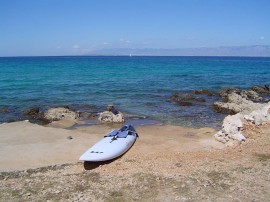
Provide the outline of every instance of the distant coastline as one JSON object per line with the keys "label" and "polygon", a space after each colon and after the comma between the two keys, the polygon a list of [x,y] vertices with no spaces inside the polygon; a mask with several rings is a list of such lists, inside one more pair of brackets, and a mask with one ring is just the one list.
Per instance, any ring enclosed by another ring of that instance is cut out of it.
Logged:
{"label": "distant coastline", "polygon": [[251,46],[231,46],[209,47],[187,48],[165,49],[143,48],[145,49],[128,48],[124,48],[104,49],[94,50],[88,54],[84,55],[106,55],[110,56],[114,55],[123,56],[121,55],[129,56],[130,54],[133,56],[196,56],[194,57],[200,56],[205,57],[209,56],[214,57],[270,57],[270,46],[253,45]]}
{"label": "distant coastline", "polygon": [[[103,54],[98,55],[92,54],[88,54],[90,55],[44,55],[32,56],[28,55],[24,56],[0,56],[0,58],[43,58],[41,57],[46,58],[52,57],[50,58],[57,57],[95,57],[130,57],[129,55],[101,55]],[[197,58],[201,58],[205,57],[214,58],[235,58],[270,58],[270,56],[220,56],[222,55],[218,56],[184,56],[178,55],[180,56],[168,55],[133,55],[132,57],[181,57],[186,58],[184,57]]]}
{"label": "distant coastline", "polygon": [[147,57],[270,57],[270,45],[252,45],[250,46],[230,46],[208,47],[186,48],[165,49],[151,48],[118,48],[96,49],[88,52],[76,53],[66,53],[54,55],[0,55],[0,57],[65,57],[86,56],[91,56],[95,57],[102,56],[102,57],[107,56],[111,57],[114,56],[123,56],[130,57],[131,54],[133,58],[138,56]]}

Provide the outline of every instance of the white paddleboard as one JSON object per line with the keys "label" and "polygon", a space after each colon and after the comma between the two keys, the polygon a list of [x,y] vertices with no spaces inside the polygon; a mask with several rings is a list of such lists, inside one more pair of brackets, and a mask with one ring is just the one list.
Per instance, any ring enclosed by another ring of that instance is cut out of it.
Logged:
{"label": "white paddleboard", "polygon": [[79,160],[84,161],[93,161],[91,162],[105,161],[113,159],[118,157],[125,153],[134,143],[135,142],[137,137],[137,133],[135,132],[128,132],[130,133],[126,137],[122,138],[115,136],[107,136],[90,148],[84,153],[82,155],[79,159]]}

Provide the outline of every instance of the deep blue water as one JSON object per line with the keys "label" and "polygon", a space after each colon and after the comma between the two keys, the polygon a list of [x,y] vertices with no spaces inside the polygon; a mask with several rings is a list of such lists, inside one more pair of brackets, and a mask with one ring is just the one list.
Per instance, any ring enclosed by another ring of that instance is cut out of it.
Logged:
{"label": "deep blue water", "polygon": [[[198,89],[208,89],[215,91],[224,86],[237,86],[243,88],[248,88],[255,85],[269,84],[270,74],[270,58],[232,57],[94,57],[20,57],[0,58],[0,109],[9,109],[11,113],[0,113],[0,122],[6,121],[26,109],[39,105],[43,107],[61,105],[92,105],[97,110],[105,108],[107,104],[112,103],[122,111],[128,113],[148,116],[152,119],[179,125],[201,126],[206,125],[211,126],[220,121],[222,117],[204,106],[186,107],[181,107],[169,102],[170,97],[174,91],[189,92]],[[211,99],[217,98],[209,98],[209,108],[211,108]]]}

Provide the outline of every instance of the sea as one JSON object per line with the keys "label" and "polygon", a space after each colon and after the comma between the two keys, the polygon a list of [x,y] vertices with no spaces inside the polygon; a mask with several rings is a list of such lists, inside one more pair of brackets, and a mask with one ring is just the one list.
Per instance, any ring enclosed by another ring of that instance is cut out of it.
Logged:
{"label": "sea", "polygon": [[112,104],[127,116],[130,122],[136,124],[153,124],[158,123],[178,125],[192,127],[220,127],[225,114],[216,113],[213,108],[213,102],[218,101],[220,97],[203,95],[207,102],[194,104],[190,106],[180,106],[172,102],[170,98],[174,92],[191,93],[195,90],[206,89],[216,93],[221,87],[233,86],[247,89],[256,85],[270,85],[270,58],[256,57],[194,57],[120,56],[65,56],[61,57],[0,57],[0,123],[25,119],[23,112],[28,109],[38,106],[42,110],[55,106],[69,106],[78,111],[99,112],[105,109],[108,104]]}

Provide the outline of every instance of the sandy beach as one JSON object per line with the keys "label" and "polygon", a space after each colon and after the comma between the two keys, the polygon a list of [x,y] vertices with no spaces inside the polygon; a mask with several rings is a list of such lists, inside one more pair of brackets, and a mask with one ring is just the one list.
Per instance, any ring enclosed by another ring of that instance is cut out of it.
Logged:
{"label": "sandy beach", "polygon": [[69,130],[74,123],[70,121],[55,122],[45,127],[23,121],[0,125],[1,146],[0,151],[0,201],[132,201],[265,201],[269,199],[270,180],[269,175],[270,159],[269,140],[270,136],[269,132],[270,124],[265,124],[259,127],[252,125],[246,127],[246,133],[249,139],[240,145],[228,148],[213,139],[213,135],[216,131],[210,128],[195,129],[166,125],[153,125],[136,127],[140,137],[129,151],[124,155],[116,160],[103,163],[85,163],[77,161],[80,155],[113,128],[111,125],[102,124],[93,126],[83,126]]}
{"label": "sandy beach", "polygon": [[[76,163],[82,153],[106,135],[114,127],[103,124],[94,126],[82,127],[71,130],[63,129],[73,124],[72,121],[63,120],[63,121],[53,123],[46,127],[30,123],[26,121],[3,124],[0,127],[0,136],[1,140],[0,147],[0,171],[4,171],[19,170],[66,163]],[[220,149],[225,146],[221,143],[215,141],[212,136],[216,131],[210,128],[194,129],[175,126],[158,126],[140,126],[136,128],[140,136],[132,148],[123,158],[142,155],[154,155],[158,153],[197,151],[201,150]]]}

